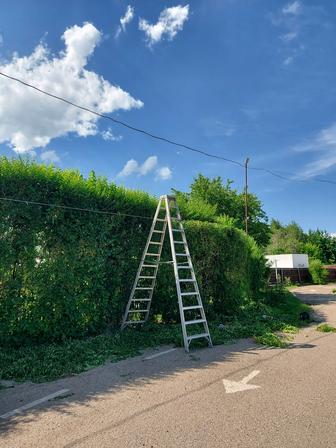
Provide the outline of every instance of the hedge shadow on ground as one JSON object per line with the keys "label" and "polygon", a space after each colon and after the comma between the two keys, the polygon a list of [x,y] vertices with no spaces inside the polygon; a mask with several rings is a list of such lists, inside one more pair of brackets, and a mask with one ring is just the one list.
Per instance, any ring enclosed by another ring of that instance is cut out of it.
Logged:
{"label": "hedge shadow on ground", "polygon": [[[257,346],[252,339],[245,339],[233,344],[217,346],[211,349],[197,349],[186,355],[183,349],[179,348],[167,355],[158,357],[147,361],[144,357],[157,352],[152,350],[143,355],[115,363],[110,363],[75,376],[40,384],[24,383],[11,389],[1,391],[0,415],[62,389],[67,389],[74,394],[63,399],[53,400],[28,410],[21,414],[0,421],[0,429],[6,441],[6,435],[11,436],[11,431],[17,430],[19,438],[28,423],[37,422],[43,414],[49,411],[69,415],[74,415],[78,413],[77,405],[83,405],[89,407],[98,399],[115,395],[115,403],[111,402],[111,406],[117,406],[119,394],[130,391],[137,394],[143,392],[145,388],[164,378],[173,381],[175,377],[187,371],[198,376],[202,374],[202,369],[216,367],[220,362],[230,363],[234,362],[242,355],[249,355],[253,360],[249,368],[257,367],[263,360],[258,359],[259,350],[268,351],[269,355],[266,359],[283,355],[288,349],[294,348],[299,349],[315,348],[315,344],[309,343],[301,344],[291,343],[287,349],[278,349]],[[71,447],[89,439],[99,433],[103,433],[167,404],[187,397],[196,392],[222,381],[223,375],[220,371],[214,380],[213,378],[204,385],[180,392],[167,401],[159,401],[147,407],[132,411],[127,415],[118,417],[116,421],[94,433],[88,434],[79,439],[73,441],[66,446]],[[246,369],[246,365],[230,372],[231,376]],[[160,350],[164,350],[170,347],[160,347]]]}

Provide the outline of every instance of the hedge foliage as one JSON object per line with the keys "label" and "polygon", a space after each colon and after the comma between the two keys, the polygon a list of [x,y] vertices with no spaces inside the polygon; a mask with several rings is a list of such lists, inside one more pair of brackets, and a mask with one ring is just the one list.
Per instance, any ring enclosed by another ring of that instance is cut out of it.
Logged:
{"label": "hedge foliage", "polygon": [[[99,333],[108,326],[113,327],[119,325],[151,223],[150,219],[141,218],[153,216],[157,200],[144,192],[127,190],[92,174],[86,180],[78,171],[57,169],[52,167],[2,158],[0,162],[0,196],[58,205],[136,215],[138,217],[129,217],[11,202],[0,200],[0,341],[11,343],[56,340]],[[185,221],[186,232],[205,305],[210,317],[231,313],[245,301],[256,296],[265,278],[265,265],[263,257],[254,242],[234,227],[206,221],[208,210],[199,207],[198,211],[185,209],[181,212],[198,220]],[[162,314],[163,321],[178,320],[176,293],[171,265],[161,265],[153,303],[153,314]],[[163,253],[169,258],[168,244]]]}

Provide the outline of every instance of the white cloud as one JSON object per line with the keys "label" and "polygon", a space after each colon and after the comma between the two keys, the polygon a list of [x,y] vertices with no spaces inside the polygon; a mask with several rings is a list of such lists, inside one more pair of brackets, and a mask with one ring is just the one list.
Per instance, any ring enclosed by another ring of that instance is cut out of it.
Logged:
{"label": "white cloud", "polygon": [[308,178],[321,174],[336,166],[336,123],[334,123],[327,128],[323,129],[314,136],[309,142],[305,142],[293,148],[297,152],[309,152],[318,154],[317,159],[305,165],[298,175]]}
{"label": "white cloud", "polygon": [[293,1],[295,2],[289,3],[282,9],[283,14],[297,15],[301,13],[302,7],[301,2],[297,0]]}
{"label": "white cloud", "polygon": [[40,157],[43,162],[50,163],[56,163],[60,162],[60,158],[54,150],[48,150],[41,153]]}
{"label": "white cloud", "polygon": [[[14,53],[12,60],[4,64],[0,64],[0,70],[11,76],[17,77],[49,92],[54,93],[82,106],[93,109],[101,113],[110,113],[121,109],[126,110],[143,107],[143,103],[139,100],[134,99],[131,95],[117,86],[112,85],[106,80],[94,72],[85,69],[88,60],[101,40],[102,34],[91,23],[86,23],[82,26],[75,25],[65,31],[62,37],[65,43],[65,50],[56,55],[52,55],[46,45],[40,43],[30,55],[20,57]],[[8,142],[15,151],[21,153],[33,150],[38,147],[46,147],[53,138],[64,136],[70,133],[83,137],[98,134],[97,124],[98,117],[56,100],[50,98],[14,81],[2,79],[0,83],[0,143]]]}
{"label": "white cloud", "polygon": [[269,15],[272,23],[275,27],[280,27],[281,31],[278,38],[283,42],[279,52],[282,56],[284,66],[288,65],[295,61],[305,49],[301,42],[303,37],[302,29],[309,24],[310,9],[306,7],[304,11],[301,1],[297,0],[288,3],[276,12]]}
{"label": "white cloud", "polygon": [[172,173],[171,169],[167,166],[166,166],[159,168],[156,172],[156,179],[164,180],[168,180],[172,177]]}
{"label": "white cloud", "polygon": [[283,62],[283,64],[287,66],[288,65],[289,65],[293,62],[294,58],[293,56],[288,56],[290,57],[285,58]]}
{"label": "white cloud", "polygon": [[283,42],[288,43],[294,40],[298,36],[298,32],[296,31],[292,31],[280,36],[280,38]]}
{"label": "white cloud", "polygon": [[126,26],[133,20],[134,16],[134,9],[132,6],[128,5],[126,10],[125,15],[120,18],[120,24],[117,29],[115,37],[118,38],[122,30],[124,33],[126,30]]}
{"label": "white cloud", "polygon": [[144,175],[148,174],[150,172],[156,167],[158,163],[158,159],[157,156],[151,156],[147,158],[143,164],[139,166],[139,174],[143,176]]}
{"label": "white cloud", "polygon": [[101,132],[101,137],[102,135],[103,140],[108,141],[121,141],[123,137],[120,135],[114,135],[111,129],[109,127],[108,129]]}
{"label": "white cloud", "polygon": [[126,177],[132,174],[138,174],[139,176],[143,176],[154,170],[158,163],[158,159],[157,156],[151,156],[147,158],[143,164],[139,164],[136,160],[132,159],[131,159],[126,163],[121,172],[118,173],[118,177]]}
{"label": "white cloud", "polygon": [[201,119],[200,122],[201,127],[204,129],[204,132],[207,137],[216,137],[221,136],[230,137],[236,133],[236,126],[229,122],[224,122],[216,118],[212,117],[206,117],[208,118]]}
{"label": "white cloud", "polygon": [[120,18],[120,23],[123,30],[124,32],[126,29],[126,25],[130,23],[133,19],[134,15],[134,8],[129,5],[128,4],[126,12],[124,16]]}
{"label": "white cloud", "polygon": [[118,177],[126,177],[134,173],[137,173],[139,169],[139,165],[137,161],[133,159],[129,159],[131,160],[128,160],[122,170],[118,173]]}
{"label": "white cloud", "polygon": [[139,29],[144,32],[147,38],[148,45],[151,46],[161,41],[166,36],[168,40],[172,40],[175,37],[177,33],[183,29],[184,22],[188,19],[189,11],[189,5],[185,6],[180,5],[164,9],[160,14],[158,21],[154,24],[150,24],[147,20],[141,18],[139,21]]}
{"label": "white cloud", "polygon": [[167,166],[162,167],[158,167],[158,156],[150,156],[140,165],[137,160],[132,159],[128,160],[121,171],[116,175],[119,177],[127,177],[133,174],[140,176],[144,176],[152,172],[155,172],[155,180],[167,180],[172,177],[172,173],[171,169]]}

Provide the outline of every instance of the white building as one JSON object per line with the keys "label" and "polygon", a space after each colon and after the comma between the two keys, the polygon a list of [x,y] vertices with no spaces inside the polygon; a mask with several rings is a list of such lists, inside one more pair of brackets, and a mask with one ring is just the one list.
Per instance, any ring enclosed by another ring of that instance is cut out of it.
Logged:
{"label": "white building", "polygon": [[305,268],[309,267],[308,254],[279,254],[277,255],[267,255],[264,257],[268,260],[268,264],[271,268],[282,269]]}

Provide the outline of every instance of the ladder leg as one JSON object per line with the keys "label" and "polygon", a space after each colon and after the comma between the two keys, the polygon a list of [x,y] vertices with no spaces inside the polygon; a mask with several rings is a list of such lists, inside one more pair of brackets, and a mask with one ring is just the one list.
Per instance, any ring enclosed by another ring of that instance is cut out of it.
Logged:
{"label": "ladder leg", "polygon": [[165,198],[166,213],[168,224],[168,228],[172,255],[175,279],[178,298],[178,302],[181,322],[183,339],[184,343],[184,347],[187,352],[189,351],[189,346],[187,337],[187,333],[184,319],[183,304],[181,298],[181,289],[179,279],[179,275],[177,265],[176,254],[174,242],[174,239],[172,223],[170,211],[170,206],[169,201],[167,195]]}
{"label": "ladder leg", "polygon": [[[185,350],[189,352],[189,346],[192,340],[204,338],[208,340],[208,345],[212,348],[212,342],[205,313],[202,302],[189,250],[178,205],[175,197],[168,196],[166,200],[167,216],[168,226],[174,265],[174,269],[177,291],[178,296],[182,330]],[[179,272],[180,270],[177,257],[181,257],[186,265],[182,268],[190,272],[191,278],[180,278]],[[203,326],[203,333],[188,335],[187,328],[195,324]],[[184,306],[183,297],[190,296],[196,298],[198,305]],[[200,312],[201,318],[193,319],[186,319],[185,314],[191,310]],[[189,283],[193,285],[194,290],[190,292],[182,292],[181,287],[181,283]],[[171,217],[170,210],[170,203],[174,203],[176,212],[176,218]],[[183,246],[184,252],[180,250],[177,253],[174,245]],[[174,230],[172,226],[172,219],[178,224],[179,228]],[[182,240],[175,240],[174,234],[175,232],[181,235]]]}
{"label": "ladder leg", "polygon": [[[152,277],[152,283],[151,288],[146,288],[149,292],[149,296],[145,299],[147,304],[146,309],[141,311],[144,316],[140,321],[134,321],[130,323],[137,323],[137,322],[141,323],[145,322],[148,318],[157,274],[159,262],[161,255],[167,222],[166,215],[164,219],[159,218],[160,212],[166,209],[161,207],[165,200],[161,197],[158,204],[147,240],[132,288],[122,320],[121,329],[122,330],[127,326],[130,321],[129,318],[131,307],[139,299],[135,299],[135,295],[139,281],[141,278],[141,273],[144,268],[144,264],[147,268],[153,263],[146,264],[145,261],[148,254],[150,245],[157,244],[159,245],[159,249],[156,255],[156,261],[150,269],[154,270]],[[159,242],[152,242],[153,234],[156,232],[162,233]],[[155,229],[157,222],[163,222],[163,226],[161,232]]]}

